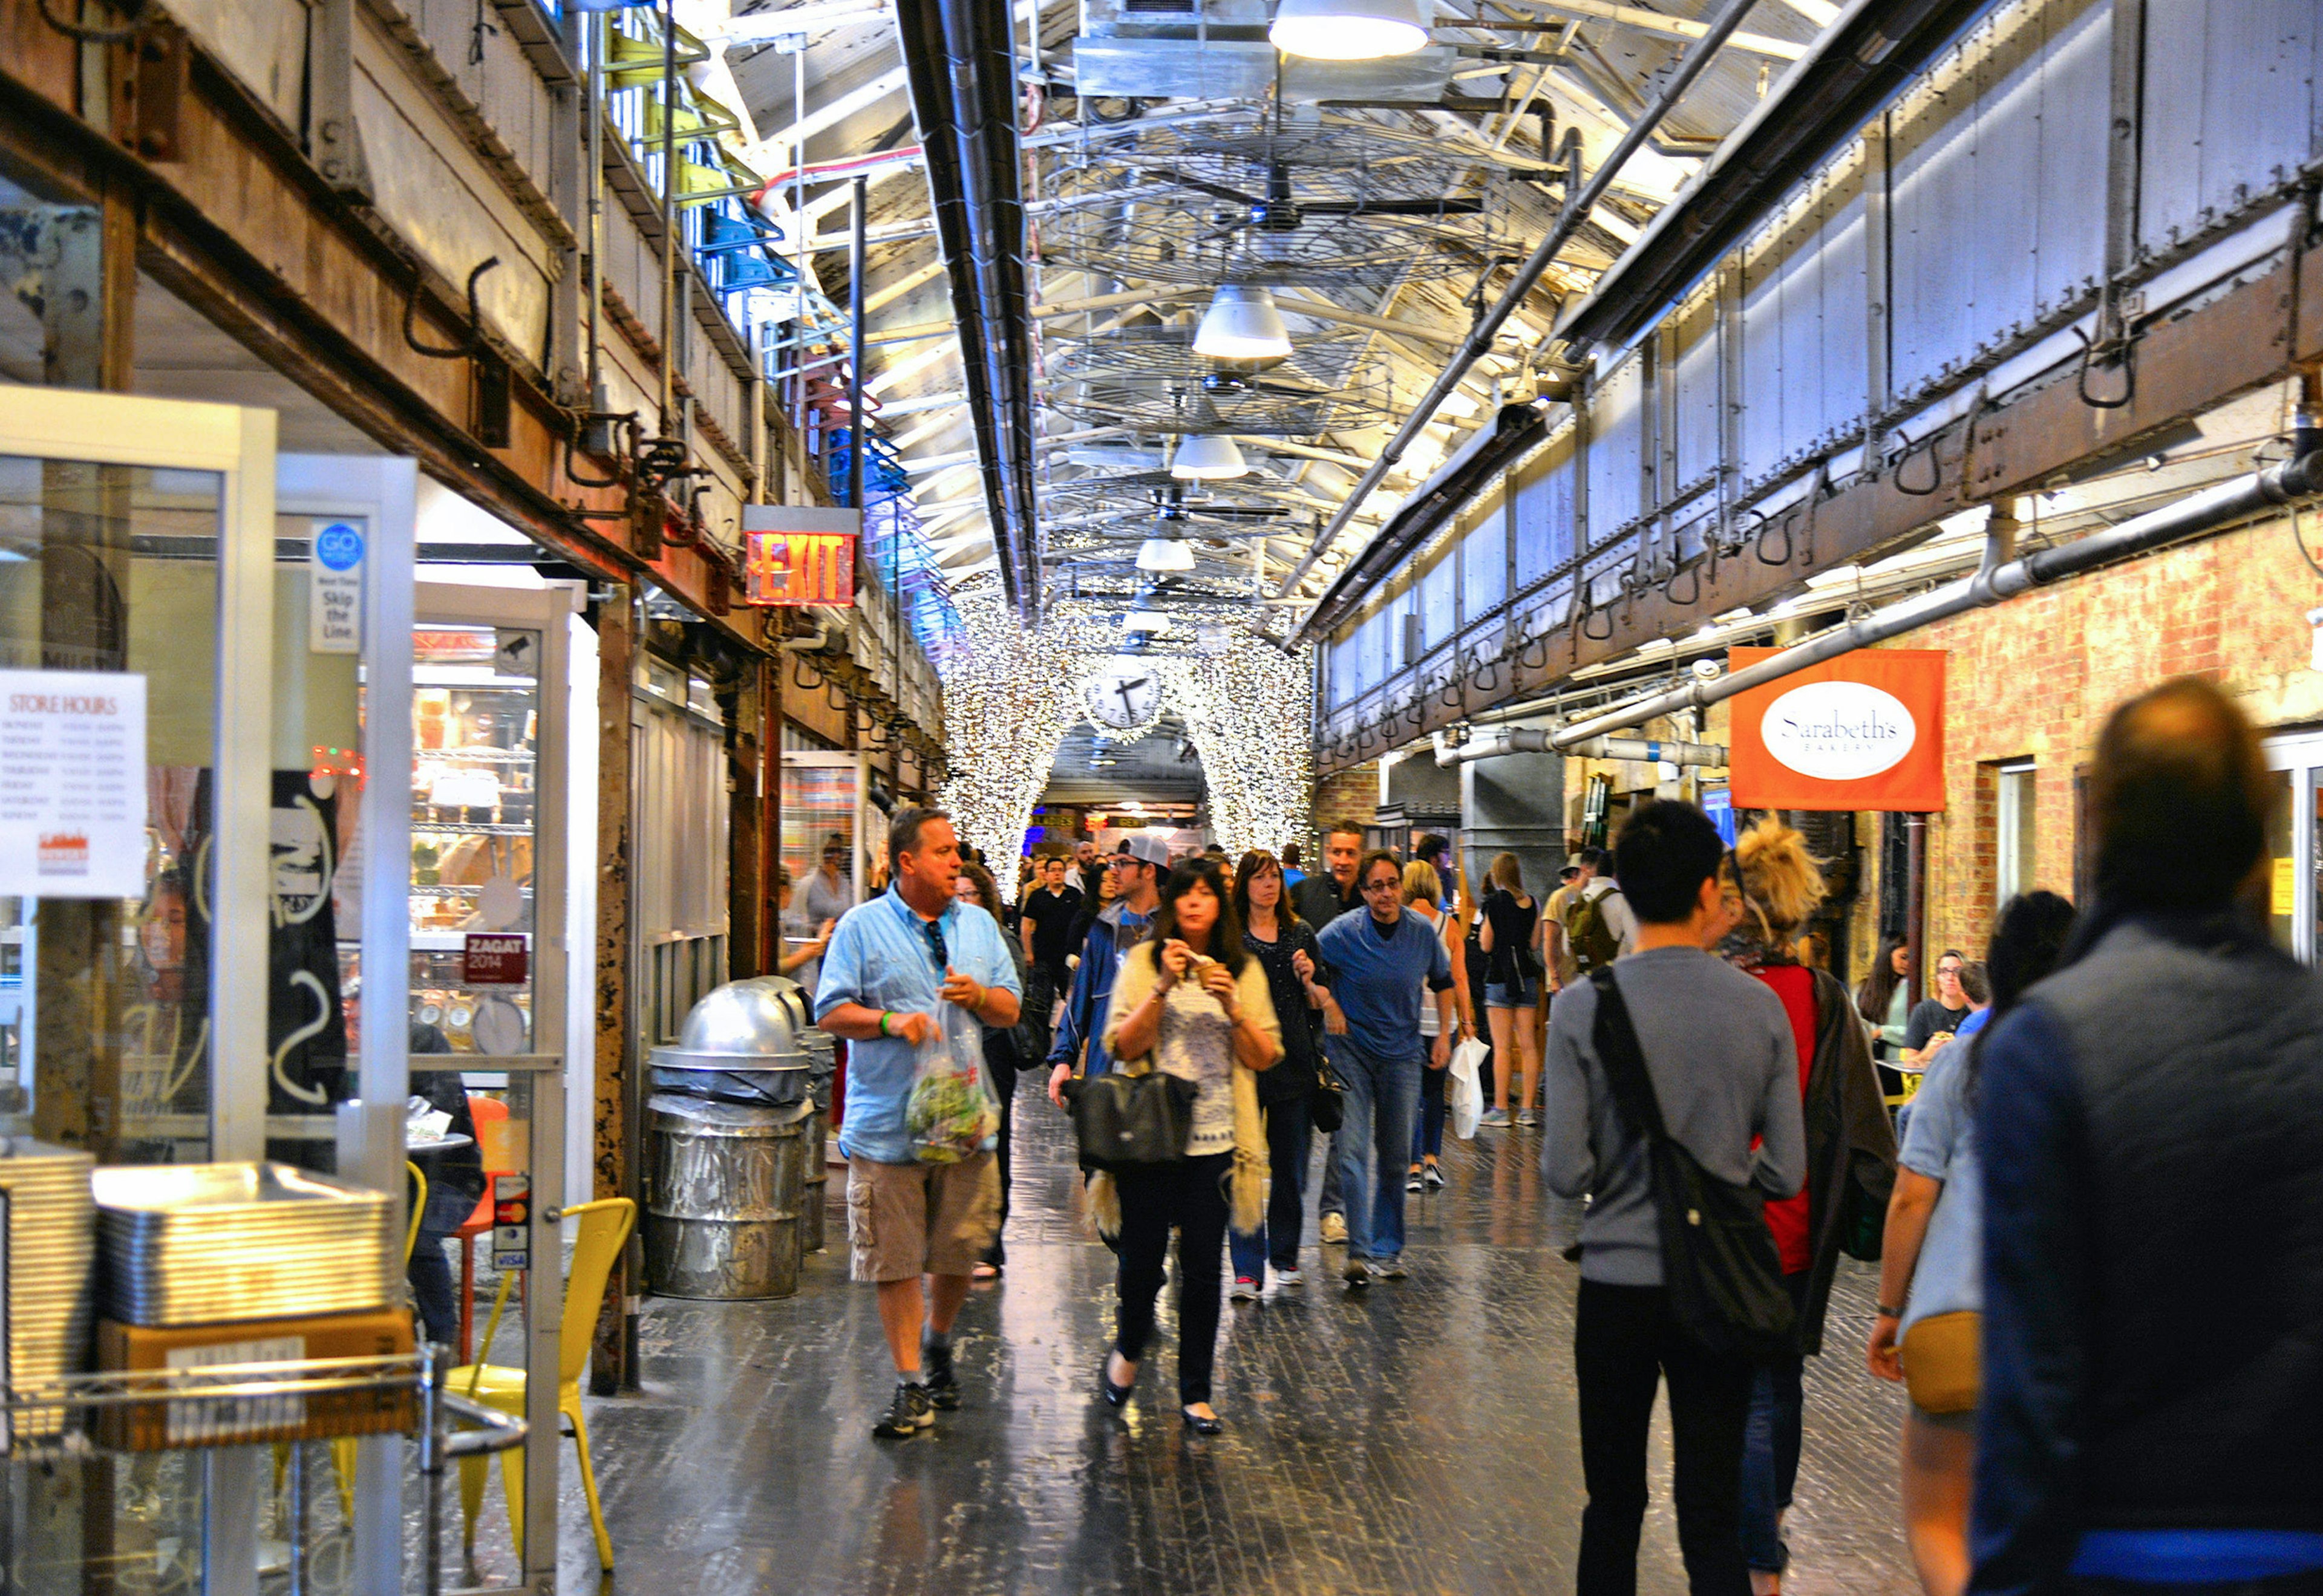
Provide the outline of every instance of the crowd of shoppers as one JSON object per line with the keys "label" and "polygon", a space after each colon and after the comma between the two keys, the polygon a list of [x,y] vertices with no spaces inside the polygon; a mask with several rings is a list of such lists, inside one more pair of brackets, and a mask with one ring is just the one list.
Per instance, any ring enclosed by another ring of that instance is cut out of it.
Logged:
{"label": "crowd of shoppers", "polygon": [[[1915,1003],[1905,944],[1884,940],[1854,992],[1818,965],[1825,874],[1797,830],[1768,817],[1727,843],[1701,810],[1666,799],[1639,805],[1606,851],[1576,849],[1542,902],[1512,854],[1493,858],[1479,899],[1450,850],[1417,839],[1409,860],[1331,827],[1312,875],[1267,851],[1176,859],[1154,835],[1037,862],[1014,921],[941,812],[904,811],[886,838],[893,884],[814,935],[821,1022],[848,1041],[850,1249],[856,1276],[876,1281],[897,1390],[875,1434],[908,1436],[961,1399],[948,1336],[972,1274],[1000,1271],[1015,1076],[1043,1056],[1060,1107],[1075,1076],[1162,1074],[1189,1084],[1184,1157],[1093,1174],[1089,1206],[1117,1252],[1117,1323],[1095,1398],[1127,1403],[1154,1344],[1158,1293],[1174,1283],[1177,1397],[1187,1430],[1220,1432],[1214,1370],[1223,1305],[1299,1287],[1315,1122],[1326,1105],[1338,1119],[1319,1205],[1343,1229],[1348,1297],[1406,1275],[1406,1198],[1442,1187],[1443,1067],[1483,1006],[1495,1068],[1493,1124],[1538,1127],[1545,1184],[1587,1205],[1579,1222],[1573,1357],[1584,1487],[1576,1588],[1634,1596],[1654,1403],[1666,1387],[1678,1541],[1692,1591],[1776,1596],[1789,1568],[1785,1521],[1810,1435],[1804,1372],[1823,1347],[1842,1253],[1880,1263],[1868,1372],[1905,1387],[1897,1494],[1906,1544],[1928,1596],[2313,1595],[2323,1591],[2316,1404],[2323,1367],[2311,1261],[2323,1247],[2323,1197],[2305,1171],[2323,1135],[2323,991],[2266,934],[2266,840],[2281,796],[2247,721],[2215,686],[2180,680],[2125,703],[2107,724],[2087,778],[2092,901],[2030,891],[1999,908],[1982,961],[1946,948]],[[940,1162],[916,1155],[909,1099],[921,1055],[960,1023],[979,1026],[990,1133]],[[1676,1190],[1712,1192],[1755,1233],[1718,1253]],[[1728,1301],[1703,1289],[1713,1255],[1732,1265]]]}

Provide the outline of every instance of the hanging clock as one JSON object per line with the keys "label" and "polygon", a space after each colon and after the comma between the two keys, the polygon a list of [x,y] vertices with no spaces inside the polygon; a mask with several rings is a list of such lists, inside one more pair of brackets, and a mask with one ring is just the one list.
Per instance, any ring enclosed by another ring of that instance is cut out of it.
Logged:
{"label": "hanging clock", "polygon": [[1133,665],[1116,666],[1088,679],[1082,687],[1083,704],[1090,719],[1099,726],[1116,731],[1125,731],[1147,726],[1159,718],[1163,690],[1158,674],[1150,667]]}

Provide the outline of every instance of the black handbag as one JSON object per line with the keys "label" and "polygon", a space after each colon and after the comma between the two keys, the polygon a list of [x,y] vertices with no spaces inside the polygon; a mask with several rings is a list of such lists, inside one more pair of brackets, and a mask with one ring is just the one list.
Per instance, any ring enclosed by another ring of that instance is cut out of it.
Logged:
{"label": "black handbag", "polygon": [[1795,1309],[1782,1281],[1778,1256],[1759,1192],[1710,1174],[1666,1130],[1630,1016],[1609,967],[1591,972],[1597,1002],[1593,1039],[1621,1118],[1647,1144],[1649,1176],[1657,1215],[1663,1278],[1673,1318],[1683,1334],[1713,1353],[1758,1362],[1794,1351]]}
{"label": "black handbag", "polygon": [[1318,1047],[1316,1057],[1315,1085],[1309,1099],[1309,1116],[1312,1129],[1325,1134],[1336,1133],[1344,1123],[1347,1086]]}
{"label": "black handbag", "polygon": [[1133,1077],[1116,1071],[1070,1079],[1063,1088],[1075,1129],[1080,1163],[1086,1169],[1107,1170],[1167,1165],[1185,1159],[1198,1087],[1195,1082],[1155,1069]]}

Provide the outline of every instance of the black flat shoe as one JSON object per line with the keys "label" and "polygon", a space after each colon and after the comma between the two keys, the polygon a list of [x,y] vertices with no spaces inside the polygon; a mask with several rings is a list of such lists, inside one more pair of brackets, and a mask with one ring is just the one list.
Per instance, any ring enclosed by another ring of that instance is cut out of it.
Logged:
{"label": "black flat shoe", "polygon": [[1109,1351],[1100,1363],[1099,1382],[1101,1395],[1108,1405],[1116,1408],[1125,1406],[1134,1390],[1134,1382],[1123,1386],[1116,1386],[1110,1380],[1109,1369],[1114,1353]]}
{"label": "black flat shoe", "polygon": [[1216,1435],[1223,1433],[1225,1426],[1221,1418],[1215,1417],[1204,1417],[1195,1414],[1189,1409],[1181,1409],[1181,1418],[1186,1428],[1194,1433],[1204,1435]]}

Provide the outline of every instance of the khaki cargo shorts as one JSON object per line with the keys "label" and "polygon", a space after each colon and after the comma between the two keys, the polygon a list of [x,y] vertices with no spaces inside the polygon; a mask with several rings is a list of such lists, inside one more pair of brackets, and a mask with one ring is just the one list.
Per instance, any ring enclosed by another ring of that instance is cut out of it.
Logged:
{"label": "khaki cargo shorts", "polygon": [[858,1157],[849,1160],[848,1209],[852,1278],[858,1281],[892,1282],[928,1274],[968,1276],[996,1236],[999,1216],[999,1180],[995,1151],[987,1151],[953,1163],[882,1163]]}

